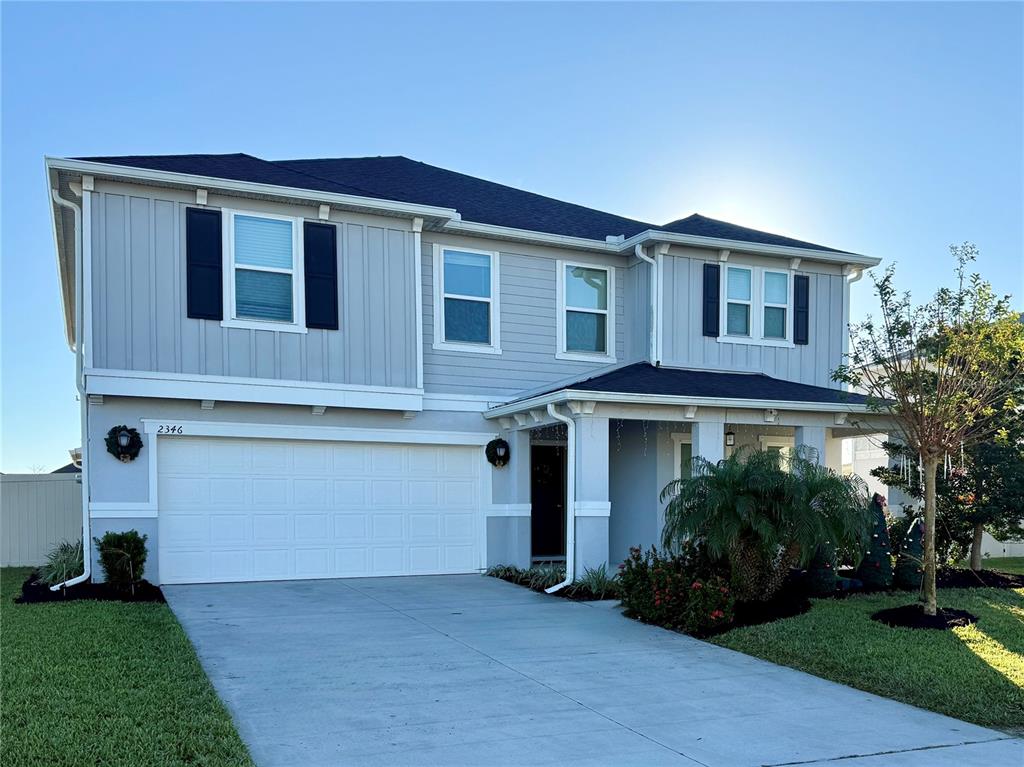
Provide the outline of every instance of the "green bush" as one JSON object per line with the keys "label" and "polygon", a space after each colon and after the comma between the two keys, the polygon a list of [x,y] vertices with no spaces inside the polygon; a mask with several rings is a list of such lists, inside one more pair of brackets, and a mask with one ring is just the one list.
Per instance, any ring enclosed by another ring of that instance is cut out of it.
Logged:
{"label": "green bush", "polygon": [[48,585],[54,585],[78,576],[84,572],[83,542],[79,540],[74,542],[64,541],[58,544],[48,553],[46,563],[39,568],[39,580]]}
{"label": "green bush", "polygon": [[680,552],[665,554],[659,553],[655,547],[646,552],[637,547],[631,548],[629,557],[620,567],[619,579],[622,603],[627,615],[645,622],[696,635],[704,635],[729,624],[733,621],[735,601],[727,579],[717,569],[710,566],[699,548],[685,544]]}
{"label": "green bush", "polygon": [[872,511],[874,518],[867,549],[864,554],[856,573],[856,579],[861,580],[867,589],[887,589],[891,587],[893,582],[893,572],[890,539],[888,533],[884,512],[880,502],[872,502]]}
{"label": "green bush", "polygon": [[146,542],[149,536],[139,534],[135,529],[124,532],[108,532],[101,538],[94,538],[105,579],[111,587],[120,590],[134,590],[135,585],[141,581],[147,556]]}
{"label": "green bush", "polygon": [[831,596],[835,594],[839,586],[839,582],[837,574],[837,555],[835,549],[827,542],[818,546],[814,556],[809,564],[807,574],[807,584],[809,593],[813,596],[822,597]]}
{"label": "green bush", "polygon": [[569,595],[580,599],[610,599],[619,597],[619,588],[618,575],[610,575],[604,563],[596,568],[585,568],[583,577],[576,580],[568,588]]}
{"label": "green bush", "polygon": [[923,579],[923,546],[922,542],[923,524],[921,520],[914,520],[910,526],[903,541],[897,560],[894,581],[898,588],[909,590],[919,590]]}

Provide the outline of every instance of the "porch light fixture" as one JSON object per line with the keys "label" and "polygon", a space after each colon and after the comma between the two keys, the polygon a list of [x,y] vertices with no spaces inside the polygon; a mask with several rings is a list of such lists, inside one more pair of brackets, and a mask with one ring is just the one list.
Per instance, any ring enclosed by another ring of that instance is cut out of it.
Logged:
{"label": "porch light fixture", "polygon": [[735,434],[732,430],[725,432],[725,443],[727,447],[731,447],[735,446]]}
{"label": "porch light fixture", "polygon": [[510,456],[510,448],[508,442],[500,438],[496,438],[488,443],[485,449],[485,455],[489,463],[496,467],[500,468],[504,466],[508,463]]}
{"label": "porch light fixture", "polygon": [[137,430],[124,425],[112,427],[106,435],[105,444],[108,452],[123,463],[127,463],[135,459],[143,446],[142,440]]}

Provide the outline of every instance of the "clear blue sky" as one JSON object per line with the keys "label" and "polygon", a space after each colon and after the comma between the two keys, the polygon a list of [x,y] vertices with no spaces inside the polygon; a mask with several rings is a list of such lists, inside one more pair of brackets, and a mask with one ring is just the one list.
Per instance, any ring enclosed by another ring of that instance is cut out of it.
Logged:
{"label": "clear blue sky", "polygon": [[[62,156],[242,151],[269,158],[398,154],[625,215],[659,223],[695,212],[897,261],[901,282],[923,298],[950,272],[946,246],[969,239],[981,248],[980,270],[1001,291],[1024,296],[1022,110],[1022,5],[973,3],[476,5],[3,3],[2,11],[2,472],[60,466],[79,442],[72,355],[65,346],[42,162],[44,153]],[[870,310],[871,298],[866,279],[855,286],[854,316]]]}

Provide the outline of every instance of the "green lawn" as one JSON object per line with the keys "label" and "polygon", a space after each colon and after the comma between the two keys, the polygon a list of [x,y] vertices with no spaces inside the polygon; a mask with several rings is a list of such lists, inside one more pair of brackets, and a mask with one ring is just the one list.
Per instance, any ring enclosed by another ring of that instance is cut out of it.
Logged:
{"label": "green lawn", "polygon": [[985,589],[939,590],[939,605],[965,609],[979,616],[978,624],[948,632],[891,628],[869,619],[873,612],[913,601],[911,595],[897,594],[855,596],[841,600],[815,600],[810,612],[768,624],[735,629],[710,640],[717,644],[877,694],[983,725],[1019,734],[1024,732],[1024,590]]}
{"label": "green lawn", "polygon": [[166,605],[81,601],[68,603],[17,605],[12,602],[29,570],[18,568],[0,569],[0,764],[9,767],[57,767],[88,764],[148,766],[195,765],[210,767],[253,764],[247,751],[203,671],[184,632]]}
{"label": "green lawn", "polygon": [[994,557],[983,559],[983,568],[989,570],[995,570],[1015,574],[1024,575],[1024,557]]}

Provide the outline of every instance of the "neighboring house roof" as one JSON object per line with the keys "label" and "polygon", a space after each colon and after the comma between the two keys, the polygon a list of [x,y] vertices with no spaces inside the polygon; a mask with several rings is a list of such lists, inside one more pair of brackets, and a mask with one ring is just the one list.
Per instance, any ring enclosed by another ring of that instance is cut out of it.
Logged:
{"label": "neighboring house roof", "polygon": [[399,156],[281,160],[269,162],[245,153],[139,156],[107,156],[74,158],[83,161],[351,195],[458,210],[464,221],[564,236],[603,241],[608,237],[632,237],[648,230],[775,246],[848,254],[848,252],[741,226],[695,214],[664,225],[653,224],[578,205]]}
{"label": "neighboring house roof", "polygon": [[81,473],[81,467],[76,466],[72,463],[70,463],[55,470],[49,473],[55,474],[76,473]]}

